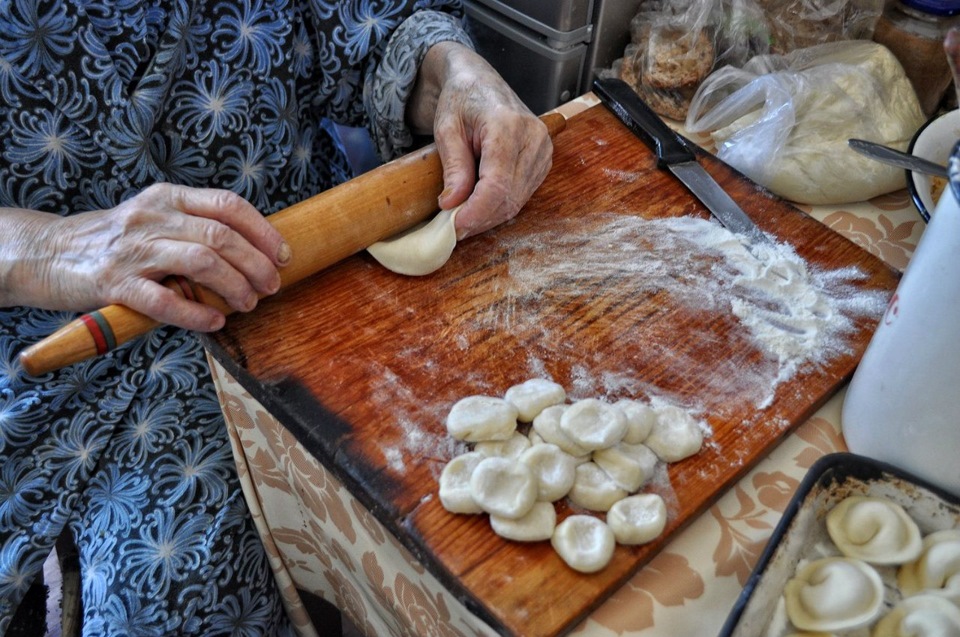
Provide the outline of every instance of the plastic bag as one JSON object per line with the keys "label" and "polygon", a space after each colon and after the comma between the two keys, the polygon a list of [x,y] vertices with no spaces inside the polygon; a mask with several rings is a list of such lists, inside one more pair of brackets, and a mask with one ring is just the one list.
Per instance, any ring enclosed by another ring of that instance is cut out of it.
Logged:
{"label": "plastic bag", "polygon": [[884,46],[863,40],[831,43],[794,51],[787,55],[756,56],[742,68],[726,67],[713,73],[702,83],[693,99],[686,120],[686,129],[695,133],[709,133],[717,145],[717,156],[769,190],[794,202],[813,204],[833,204],[861,201],[905,187],[904,171],[862,156],[849,149],[847,139],[860,138],[903,149],[924,120],[916,94],[898,61]]}

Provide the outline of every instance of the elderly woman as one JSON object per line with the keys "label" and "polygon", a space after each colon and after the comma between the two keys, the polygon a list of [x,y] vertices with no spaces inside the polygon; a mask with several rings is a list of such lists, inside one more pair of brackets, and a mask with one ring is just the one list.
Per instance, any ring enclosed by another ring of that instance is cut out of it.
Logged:
{"label": "elderly woman", "polygon": [[[183,275],[221,294],[238,312],[254,309],[258,296],[276,292],[291,250],[264,217],[349,177],[346,157],[325,121],[367,126],[384,160],[410,149],[415,135],[434,134],[444,168],[443,209],[465,202],[457,221],[460,238],[479,233],[515,215],[550,169],[550,143],[545,129],[487,64],[471,50],[453,0],[0,0],[0,308],[0,450],[0,634],[8,629],[17,607],[58,537],[68,529],[80,551],[84,635],[198,634],[276,635],[290,630],[264,553],[241,495],[222,418],[201,347],[190,331],[218,330],[225,322],[218,310],[176,296],[157,282],[171,274]],[[17,352],[89,309],[121,302],[168,325],[107,355],[36,379],[17,366]]]}

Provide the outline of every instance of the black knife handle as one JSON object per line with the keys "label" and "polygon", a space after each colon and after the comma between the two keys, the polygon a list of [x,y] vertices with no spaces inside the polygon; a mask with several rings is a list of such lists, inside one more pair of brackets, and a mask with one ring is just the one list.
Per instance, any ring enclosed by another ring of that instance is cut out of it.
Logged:
{"label": "black knife handle", "polygon": [[652,110],[626,82],[617,78],[594,79],[593,91],[608,108],[655,152],[659,169],[670,165],[697,160],[694,153],[685,145],[681,137],[664,123],[662,119]]}

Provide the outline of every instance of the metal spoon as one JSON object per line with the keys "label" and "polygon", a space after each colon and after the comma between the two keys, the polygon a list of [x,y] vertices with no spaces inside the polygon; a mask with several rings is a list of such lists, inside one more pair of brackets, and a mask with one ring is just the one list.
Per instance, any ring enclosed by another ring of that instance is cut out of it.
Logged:
{"label": "metal spoon", "polygon": [[858,139],[848,139],[848,145],[855,151],[878,161],[917,172],[947,178],[946,166],[876,143]]}

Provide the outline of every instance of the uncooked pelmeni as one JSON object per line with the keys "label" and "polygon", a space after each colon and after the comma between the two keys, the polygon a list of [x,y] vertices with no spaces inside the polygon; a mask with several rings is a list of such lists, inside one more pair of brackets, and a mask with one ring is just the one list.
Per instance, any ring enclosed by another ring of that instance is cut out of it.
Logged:
{"label": "uncooked pelmeni", "polygon": [[408,230],[388,239],[373,244],[366,249],[381,265],[396,273],[412,276],[422,276],[436,271],[448,261],[457,243],[455,220],[459,207],[440,211],[431,221],[419,224]]}
{"label": "uncooked pelmeni", "polygon": [[657,418],[650,433],[644,442],[658,457],[666,462],[675,462],[696,454],[702,448],[703,434],[699,423],[690,413],[683,409],[672,405],[663,405],[656,407]]}
{"label": "uncooked pelmeni", "polygon": [[658,461],[657,455],[643,444],[629,444],[624,441],[612,447],[595,451],[592,456],[593,461],[623,489],[629,492],[635,492],[647,481],[652,477]]}
{"label": "uncooked pelmeni", "polygon": [[607,511],[618,501],[629,495],[628,491],[622,488],[605,472],[595,462],[586,462],[576,467],[574,483],[568,494],[569,500],[576,505],[592,511]]}
{"label": "uncooked pelmeni", "polygon": [[546,408],[564,403],[566,399],[566,392],[562,386],[550,380],[539,378],[534,378],[510,387],[506,392],[504,398],[518,409],[518,418],[521,422],[529,423]]}
{"label": "uncooked pelmeni", "polygon": [[624,413],[613,405],[597,399],[590,398],[576,401],[564,411],[560,418],[560,429],[579,446],[591,451],[610,447],[620,442],[626,433],[627,423]]}
{"label": "uncooked pelmeni", "polygon": [[470,483],[470,479],[477,465],[483,460],[484,456],[476,452],[468,452],[455,457],[446,464],[439,479],[439,496],[442,506],[447,510],[453,513],[470,514],[482,513],[482,509],[473,498]]}
{"label": "uncooked pelmeni", "polygon": [[573,457],[563,451],[555,445],[548,443],[543,443],[531,446],[520,455],[519,460],[530,468],[537,480],[538,488],[537,500],[547,502],[554,502],[566,496],[573,485],[575,479],[576,463]]}
{"label": "uncooked pelmeni", "polygon": [[447,432],[455,439],[470,442],[479,442],[489,440],[508,440],[517,429],[517,410],[513,405],[501,398],[488,396],[477,395],[464,398],[455,403],[446,419]]}
{"label": "uncooked pelmeni", "polygon": [[556,526],[556,512],[553,504],[549,502],[537,502],[525,516],[515,519],[506,518],[495,515],[490,516],[491,527],[496,534],[506,539],[522,542],[531,542],[547,540],[551,539]]}
{"label": "uncooked pelmeni", "polygon": [[496,457],[487,457],[480,461],[474,469],[470,479],[470,488],[472,497],[482,510],[492,515],[513,519],[519,518],[527,514],[532,508],[536,501],[538,490],[537,481],[528,466],[518,461]]}
{"label": "uncooked pelmeni", "polygon": [[613,404],[624,413],[627,421],[627,428],[623,438],[624,442],[631,444],[642,444],[651,431],[656,421],[656,413],[650,405],[636,400],[622,399]]}
{"label": "uncooked pelmeni", "polygon": [[562,430],[560,424],[563,413],[569,408],[565,405],[556,405],[545,409],[532,421],[533,429],[545,442],[557,445],[562,450],[572,456],[589,458],[590,450],[579,445]]}
{"label": "uncooked pelmeni", "polygon": [[906,596],[924,593],[942,596],[960,606],[960,529],[950,529],[933,532],[922,539],[922,552],[918,558],[901,566],[897,574],[898,585],[902,593]]}
{"label": "uncooked pelmeni", "polygon": [[640,494],[627,497],[615,503],[610,509],[606,517],[606,522],[613,532],[618,544],[629,545],[643,544],[651,541],[662,533],[667,521],[667,513],[665,503],[662,497],[656,494]]}
{"label": "uncooked pelmeni", "polygon": [[844,555],[875,564],[901,564],[916,559],[922,550],[922,540],[920,531],[917,525],[900,505],[887,499],[863,496],[849,496],[836,505],[827,513],[826,524],[830,539]]}
{"label": "uncooked pelmeni", "polygon": [[960,609],[949,601],[939,596],[923,594],[903,599],[888,613],[878,621],[872,632],[872,637],[960,637]]}
{"label": "uncooked pelmeni", "polygon": [[861,560],[839,557],[829,557],[812,561],[800,567],[794,577],[788,581],[784,589],[785,604],[788,617],[795,627],[803,630],[820,632],[850,630],[868,625],[879,615],[882,607],[884,591],[881,577],[874,568]]}
{"label": "uncooked pelmeni", "polygon": [[505,440],[489,440],[476,443],[473,450],[485,456],[493,456],[509,458],[519,458],[522,453],[531,447],[531,442],[529,438],[518,432],[514,432],[512,436]]}
{"label": "uncooked pelmeni", "polygon": [[558,524],[551,539],[552,546],[564,562],[574,570],[584,573],[593,573],[603,569],[611,560],[616,544],[613,532],[603,521],[588,515],[571,515]]}

